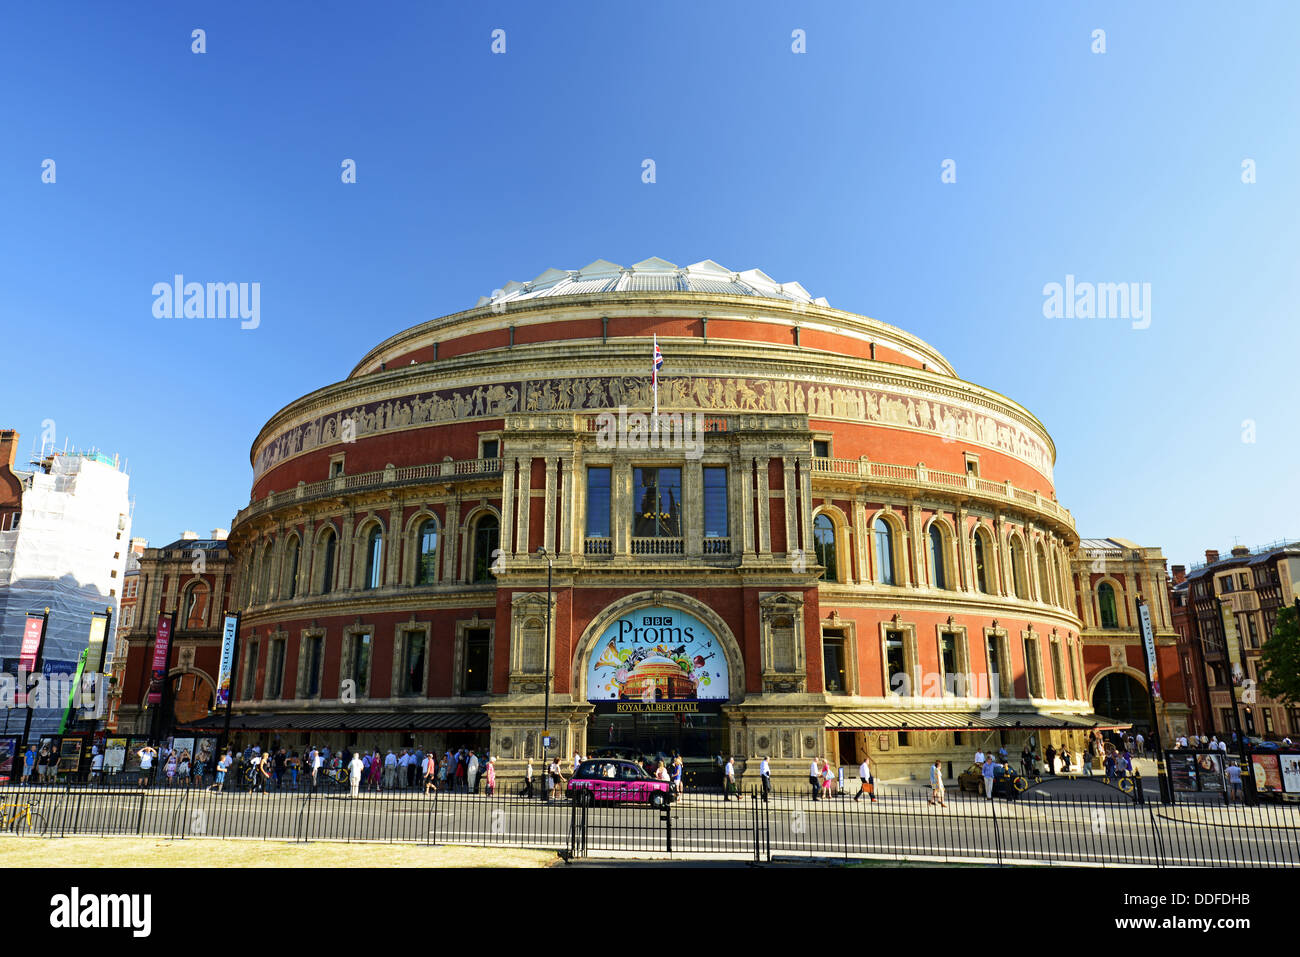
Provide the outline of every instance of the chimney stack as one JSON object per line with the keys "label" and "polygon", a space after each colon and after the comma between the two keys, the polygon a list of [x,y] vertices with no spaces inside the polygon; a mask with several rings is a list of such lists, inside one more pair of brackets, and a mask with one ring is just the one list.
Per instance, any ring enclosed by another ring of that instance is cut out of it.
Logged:
{"label": "chimney stack", "polygon": [[1234,546],[1231,550],[1231,556],[1235,558],[1250,556],[1249,548],[1245,546]]}
{"label": "chimney stack", "polygon": [[1183,583],[1186,578],[1186,567],[1183,565],[1172,565],[1173,584],[1177,585]]}
{"label": "chimney stack", "polygon": [[1218,550],[1211,550],[1207,549],[1205,552],[1206,564],[1212,564],[1218,561],[1220,556]]}
{"label": "chimney stack", "polygon": [[16,458],[18,446],[19,434],[16,430],[0,430],[0,464],[12,471]]}
{"label": "chimney stack", "polygon": [[198,534],[191,530],[182,531],[181,540],[191,541],[194,540],[198,540]]}
{"label": "chimney stack", "polygon": [[225,541],[228,536],[228,529],[216,528],[211,531],[211,539],[218,541]]}

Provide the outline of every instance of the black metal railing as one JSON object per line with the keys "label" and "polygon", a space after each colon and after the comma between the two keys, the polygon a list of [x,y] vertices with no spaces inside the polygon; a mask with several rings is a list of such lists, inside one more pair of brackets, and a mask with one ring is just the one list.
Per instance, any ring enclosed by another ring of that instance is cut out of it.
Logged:
{"label": "black metal railing", "polygon": [[137,836],[172,839],[206,838],[505,846],[550,849],[569,857],[739,858],[764,863],[780,857],[861,859],[994,865],[1284,867],[1300,866],[1300,806],[1267,804],[1251,807],[1208,802],[1168,805],[1135,802],[1114,788],[1098,786],[1095,794],[1045,794],[1034,787],[1013,801],[949,790],[940,806],[925,788],[878,786],[875,802],[846,795],[814,799],[808,789],[740,793],[692,790],[663,809],[629,804],[588,806],[524,796],[517,781],[491,795],[414,789],[352,792],[346,787],[257,792],[209,787],[8,786],[0,788],[0,831],[47,836]]}

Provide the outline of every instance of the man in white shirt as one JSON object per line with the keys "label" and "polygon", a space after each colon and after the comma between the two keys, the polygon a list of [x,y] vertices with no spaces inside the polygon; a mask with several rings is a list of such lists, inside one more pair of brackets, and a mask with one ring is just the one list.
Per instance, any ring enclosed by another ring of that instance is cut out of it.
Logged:
{"label": "man in white shirt", "polygon": [[398,767],[397,780],[399,788],[404,789],[407,787],[409,778],[409,766],[413,760],[408,749],[403,749],[402,753],[398,760]]}
{"label": "man in white shirt", "polygon": [[974,763],[982,767],[985,762],[985,755],[982,749],[977,749],[974,758]]}
{"label": "man in white shirt", "polygon": [[[732,794],[737,791],[735,776],[734,762],[734,758],[728,757],[724,770],[724,801],[729,800]],[[737,799],[739,802],[739,796],[737,793]]]}
{"label": "man in white shirt", "polygon": [[1135,737],[1135,742],[1138,756],[1143,756],[1144,752],[1145,740],[1143,735],[1139,732]]}
{"label": "man in white shirt", "polygon": [[468,790],[472,793],[477,793],[479,769],[480,769],[480,762],[475,752],[471,750],[467,764],[467,780]]}
{"label": "man in white shirt", "polygon": [[316,789],[318,781],[318,774],[322,764],[322,755],[318,748],[313,748],[311,755],[311,770],[313,791]]}
{"label": "man in white shirt", "polygon": [[868,793],[873,804],[876,800],[874,792],[874,782],[870,767],[870,758],[865,756],[859,767],[860,788],[854,799],[855,803],[864,793]]}
{"label": "man in white shirt", "polygon": [[810,784],[812,788],[814,802],[820,798],[821,783],[821,773],[819,764],[817,758],[811,762],[810,771]]}
{"label": "man in white shirt", "polygon": [[760,780],[762,788],[762,801],[767,802],[771,788],[770,769],[768,757],[764,756],[761,761],[760,766]]}

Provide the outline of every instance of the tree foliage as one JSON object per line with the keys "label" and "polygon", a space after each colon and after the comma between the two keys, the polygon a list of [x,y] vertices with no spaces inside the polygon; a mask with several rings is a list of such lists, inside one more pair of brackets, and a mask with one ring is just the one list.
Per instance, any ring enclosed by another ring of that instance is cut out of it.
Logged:
{"label": "tree foliage", "polygon": [[1295,607],[1279,609],[1272,635],[1264,644],[1259,665],[1260,691],[1266,696],[1279,699],[1291,706],[1300,705],[1300,624]]}

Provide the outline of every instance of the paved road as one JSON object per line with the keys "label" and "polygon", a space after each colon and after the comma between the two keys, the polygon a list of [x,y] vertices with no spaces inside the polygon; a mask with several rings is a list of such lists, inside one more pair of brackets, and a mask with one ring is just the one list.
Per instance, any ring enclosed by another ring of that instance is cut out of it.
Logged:
{"label": "paved road", "polygon": [[[775,796],[766,806],[749,797],[729,802],[714,794],[690,794],[671,810],[671,846],[673,855],[722,855],[765,858],[772,856],[881,856],[910,859],[1153,865],[1206,864],[1221,866],[1300,866],[1300,808],[1137,806],[1110,789],[1078,781],[1075,786],[1096,791],[1093,800],[1065,799],[1054,781],[1035,788],[1018,802],[988,801],[950,791],[948,808],[931,807],[920,789],[884,790],[877,804],[841,799],[812,802],[803,797]],[[569,848],[575,817],[572,807],[515,798],[399,792],[350,798],[341,791],[311,796],[292,793],[253,794],[171,790],[101,792],[34,790],[39,806],[52,832],[113,835],[148,834],[175,837],[241,837],[319,841],[399,841]],[[585,809],[585,850],[590,856],[668,854],[670,830],[659,810],[619,805]],[[13,801],[13,791],[0,792],[0,803]]]}

